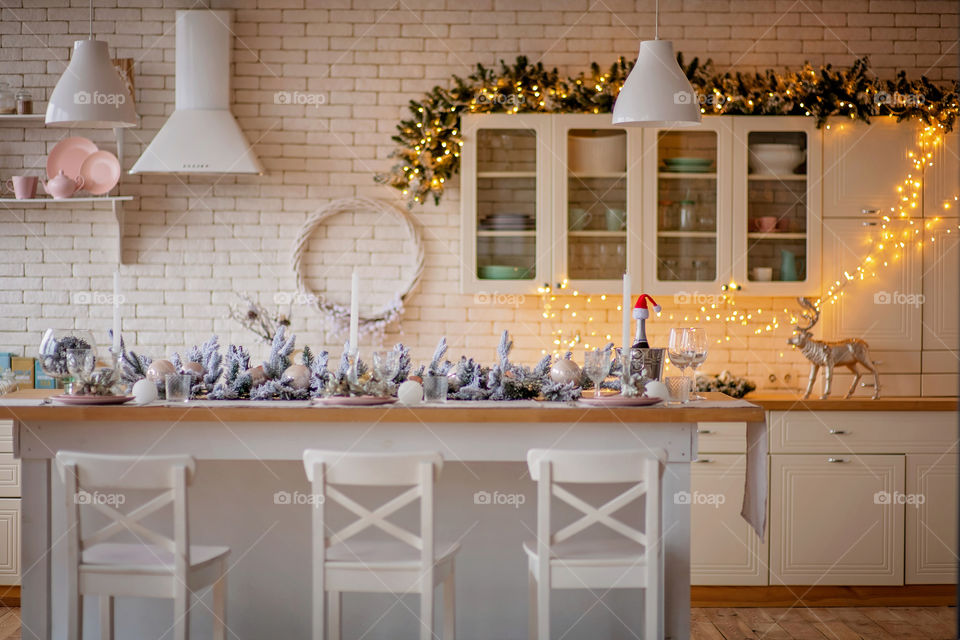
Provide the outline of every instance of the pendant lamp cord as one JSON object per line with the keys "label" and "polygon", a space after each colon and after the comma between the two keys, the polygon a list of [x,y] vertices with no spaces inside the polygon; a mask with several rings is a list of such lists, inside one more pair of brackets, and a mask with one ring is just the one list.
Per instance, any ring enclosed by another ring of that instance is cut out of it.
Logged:
{"label": "pendant lamp cord", "polygon": [[89,40],[93,40],[92,28],[93,16],[93,0],[90,0],[89,24]]}
{"label": "pendant lamp cord", "polygon": [[656,0],[655,9],[655,40],[659,40],[659,0]]}

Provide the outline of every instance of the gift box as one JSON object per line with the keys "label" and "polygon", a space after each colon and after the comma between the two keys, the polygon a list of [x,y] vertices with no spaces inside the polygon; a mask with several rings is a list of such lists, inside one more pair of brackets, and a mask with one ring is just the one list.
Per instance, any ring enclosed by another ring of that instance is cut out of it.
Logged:
{"label": "gift box", "polygon": [[12,368],[12,364],[11,360],[14,355],[13,353],[4,352],[0,352],[0,372],[11,369]]}
{"label": "gift box", "polygon": [[39,360],[35,360],[34,365],[34,389],[57,389],[57,379],[44,373],[40,364]]}
{"label": "gift box", "polygon": [[11,357],[11,368],[13,369],[16,380],[20,389],[30,389],[34,388],[34,359],[22,357]]}

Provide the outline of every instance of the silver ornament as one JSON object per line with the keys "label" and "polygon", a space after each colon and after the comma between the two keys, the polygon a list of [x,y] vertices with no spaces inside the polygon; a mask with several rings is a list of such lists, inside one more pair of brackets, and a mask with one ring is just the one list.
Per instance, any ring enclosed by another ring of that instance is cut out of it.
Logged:
{"label": "silver ornament", "polygon": [[581,372],[580,368],[576,363],[569,359],[561,359],[553,364],[550,371],[550,378],[554,383],[565,384],[572,382],[579,385],[581,378]]}

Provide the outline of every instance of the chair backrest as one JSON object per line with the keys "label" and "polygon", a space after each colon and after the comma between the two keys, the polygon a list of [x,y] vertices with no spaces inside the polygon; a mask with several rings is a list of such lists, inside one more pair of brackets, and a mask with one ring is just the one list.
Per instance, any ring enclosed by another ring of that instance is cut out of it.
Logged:
{"label": "chair backrest", "polygon": [[[138,541],[159,547],[173,555],[173,574],[185,579],[190,562],[186,488],[191,483],[196,466],[194,459],[189,455],[151,456],[102,455],[65,451],[56,454],[56,465],[65,489],[65,503],[67,515],[67,553],[71,568],[79,568],[83,551],[90,546],[106,542],[121,534],[132,534]],[[173,506],[173,538],[146,526],[140,521],[168,506]],[[86,504],[109,519],[109,524],[87,535],[82,533],[81,508]],[[159,492],[154,497],[124,512],[125,496],[121,491],[138,491]]]}
{"label": "chair backrest", "polygon": [[[549,548],[568,539],[597,523],[645,547],[648,553],[657,545],[659,536],[660,486],[660,470],[665,457],[665,452],[644,450],[596,451],[534,449],[528,451],[527,460],[531,476],[538,484],[538,511],[537,536],[542,558],[550,558]],[[630,487],[598,508],[557,484],[610,484],[633,483]],[[578,520],[553,532],[551,524],[551,507],[554,496],[583,514]],[[614,517],[612,514],[645,496],[644,531],[639,530]]]}
{"label": "chair backrest", "polygon": [[[306,474],[312,485],[313,498],[314,558],[326,561],[326,549],[333,545],[345,541],[369,527],[375,527],[420,551],[422,568],[426,571],[432,570],[434,555],[433,487],[443,465],[442,455],[436,452],[387,453],[360,453],[318,450],[305,450],[303,456]],[[410,486],[408,490],[373,509],[368,509],[337,489],[334,485],[375,486]],[[325,505],[329,499],[358,516],[356,520],[335,532],[328,532],[325,522]],[[418,535],[389,521],[389,516],[417,500],[420,500],[420,531]]]}

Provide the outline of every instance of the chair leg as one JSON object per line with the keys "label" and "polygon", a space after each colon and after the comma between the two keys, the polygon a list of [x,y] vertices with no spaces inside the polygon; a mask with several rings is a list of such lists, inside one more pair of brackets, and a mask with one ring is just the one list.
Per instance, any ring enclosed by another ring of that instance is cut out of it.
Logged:
{"label": "chair leg", "polygon": [[550,592],[550,584],[541,577],[537,582],[537,636],[539,640],[550,640],[550,608],[549,604]]}
{"label": "chair leg", "polygon": [[101,640],[113,640],[114,636],[114,600],[113,596],[103,595],[99,597],[100,603],[100,615],[99,617]]}
{"label": "chair leg", "polygon": [[431,585],[424,586],[424,590],[420,594],[420,640],[433,640],[433,617],[434,591],[431,580]]}
{"label": "chair leg", "polygon": [[537,584],[533,572],[528,569],[527,573],[528,579],[528,636],[529,640],[537,640],[537,605],[538,591]]}
{"label": "chair leg", "polygon": [[189,640],[189,616],[191,595],[185,586],[181,586],[177,590],[174,600],[174,636],[175,640]]}
{"label": "chair leg", "polygon": [[657,589],[646,588],[644,591],[644,638],[659,639],[659,624],[661,616],[659,611],[659,594]]}
{"label": "chair leg", "polygon": [[226,593],[226,574],[222,573],[220,577],[214,582],[212,591],[213,605],[213,640],[226,640],[227,620]]}
{"label": "chair leg", "polygon": [[455,587],[455,578],[453,565],[451,563],[451,570],[443,584],[443,603],[444,607],[443,618],[443,640],[455,640],[456,618]]}
{"label": "chair leg", "polygon": [[78,593],[68,596],[67,607],[67,640],[80,640],[82,634],[83,618],[83,597]]}
{"label": "chair leg", "polygon": [[341,636],[341,596],[340,592],[334,591],[327,591],[328,605],[328,609],[327,613],[328,621],[328,640],[340,640]]}

